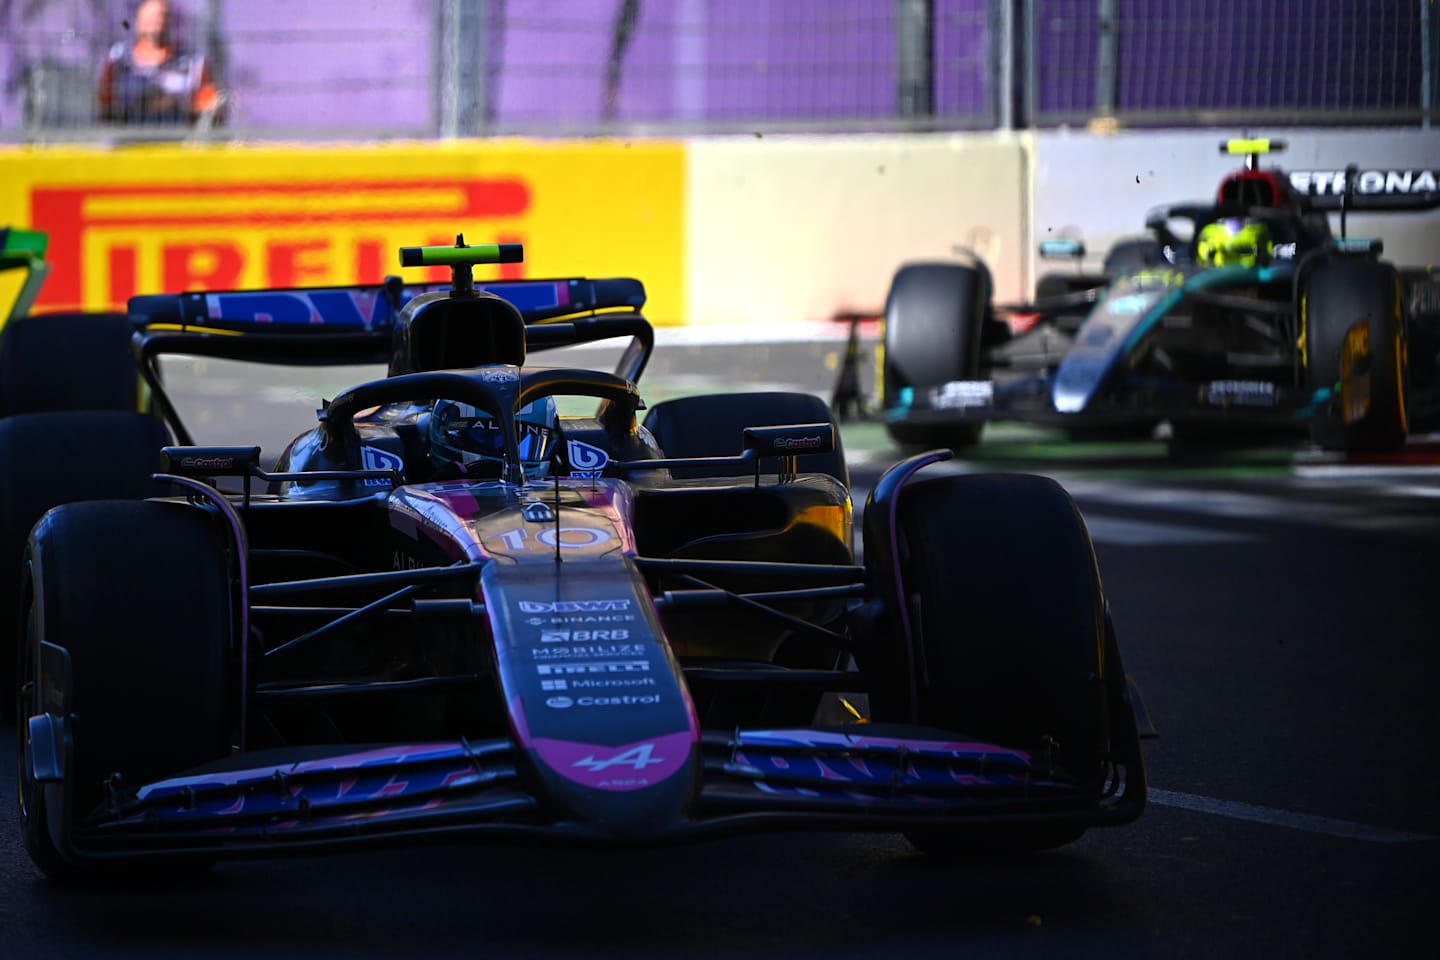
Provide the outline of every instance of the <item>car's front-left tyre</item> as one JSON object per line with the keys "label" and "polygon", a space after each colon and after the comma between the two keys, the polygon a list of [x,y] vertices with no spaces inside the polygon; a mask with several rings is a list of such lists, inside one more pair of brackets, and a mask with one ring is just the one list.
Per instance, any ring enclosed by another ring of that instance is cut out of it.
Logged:
{"label": "car's front-left tyre", "polygon": [[[30,858],[49,876],[62,880],[85,879],[108,871],[70,859],[56,841],[59,815],[69,817],[67,828],[97,809],[113,785],[138,786],[226,756],[235,740],[237,705],[234,589],[226,536],[211,511],[180,502],[90,501],[52,509],[36,526],[25,551],[19,693],[16,713],[22,834]],[[60,782],[36,776],[47,757],[37,764],[31,721],[59,712],[70,742]]]}
{"label": "car's front-left tyre", "polygon": [[[872,651],[860,666],[880,682],[871,700],[877,722],[911,722],[1026,751],[1081,789],[1098,789],[1104,774],[1109,719],[1105,675],[1119,667],[1106,657],[1106,609],[1092,542],[1072,498],[1052,479],[1022,474],[974,474],[913,481],[883,502],[872,501],[866,508],[865,562],[888,593],[892,642]],[[923,827],[905,834],[923,852],[945,855],[1028,851],[1064,845],[1079,837],[1084,827],[1070,822]]]}

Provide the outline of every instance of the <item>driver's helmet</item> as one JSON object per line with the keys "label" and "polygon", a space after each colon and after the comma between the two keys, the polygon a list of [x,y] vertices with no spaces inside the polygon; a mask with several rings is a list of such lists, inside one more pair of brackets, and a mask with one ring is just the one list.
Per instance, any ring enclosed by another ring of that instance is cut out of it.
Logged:
{"label": "driver's helmet", "polygon": [[1213,267],[1238,266],[1250,267],[1270,260],[1274,249],[1269,230],[1264,222],[1242,218],[1226,218],[1206,225],[1200,231],[1196,252],[1197,261],[1203,265]]}
{"label": "driver's helmet", "polygon": [[[465,476],[498,476],[504,460],[504,437],[498,423],[490,414],[472,405],[441,399],[433,404],[429,420],[429,454],[437,471]],[[546,396],[523,407],[515,415],[520,458],[528,479],[547,476],[556,432],[557,415],[554,397]]]}

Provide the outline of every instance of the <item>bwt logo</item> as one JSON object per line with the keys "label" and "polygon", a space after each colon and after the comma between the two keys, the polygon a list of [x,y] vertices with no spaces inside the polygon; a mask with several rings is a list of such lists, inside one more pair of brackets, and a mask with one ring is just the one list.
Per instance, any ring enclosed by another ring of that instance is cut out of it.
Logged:
{"label": "bwt logo", "polygon": [[[63,310],[93,309],[98,302],[118,310],[135,293],[373,283],[398,270],[396,250],[401,244],[449,244],[462,226],[467,234],[484,233],[484,221],[511,221],[529,214],[533,200],[530,183],[517,177],[479,179],[446,177],[420,180],[357,179],[310,183],[268,182],[117,186],[35,187],[31,193],[31,226],[49,233],[51,271],[38,305]],[[436,268],[423,277],[406,275],[415,282],[448,280],[448,268]],[[500,279],[522,279],[523,264],[501,265]],[[499,231],[487,240],[523,243],[523,237]]]}

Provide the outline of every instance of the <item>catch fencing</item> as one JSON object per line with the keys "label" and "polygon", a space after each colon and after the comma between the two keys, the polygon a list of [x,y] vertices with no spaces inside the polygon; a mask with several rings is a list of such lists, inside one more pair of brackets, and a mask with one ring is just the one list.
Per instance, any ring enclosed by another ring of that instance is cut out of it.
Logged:
{"label": "catch fencing", "polygon": [[381,3],[317,0],[172,0],[174,45],[205,60],[220,94],[219,102],[192,121],[161,125],[140,114],[106,118],[96,96],[106,61],[135,40],[136,0],[0,0],[0,138],[11,141],[154,139],[393,139],[505,135],[549,136],[939,130],[1082,126],[1429,125],[1436,117],[1440,14],[1432,0],[391,0]]}

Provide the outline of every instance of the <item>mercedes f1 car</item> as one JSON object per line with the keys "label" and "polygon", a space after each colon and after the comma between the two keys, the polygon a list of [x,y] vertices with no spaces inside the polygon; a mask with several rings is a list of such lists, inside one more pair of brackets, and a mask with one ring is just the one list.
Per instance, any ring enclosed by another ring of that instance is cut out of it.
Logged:
{"label": "mercedes f1 car", "polygon": [[[1097,428],[1147,430],[1167,419],[1177,438],[1223,436],[1253,428],[1305,431],[1327,449],[1379,449],[1402,445],[1410,429],[1440,413],[1440,275],[1425,269],[1399,269],[1381,259],[1382,242],[1345,236],[1346,214],[1353,210],[1420,210],[1440,207],[1440,191],[1387,194],[1351,171],[1332,194],[1302,193],[1280,170],[1259,168],[1258,155],[1282,145],[1265,141],[1230,141],[1222,149],[1248,154],[1246,167],[1224,178],[1217,201],[1155,209],[1146,221],[1151,236],[1112,252],[1106,276],[1042,277],[1036,303],[998,309],[991,303],[988,271],[982,261],[906,264],[894,276],[886,304],[882,391],[886,428],[901,443],[968,445],[977,441],[984,421],[1005,418],[1085,430]],[[1083,255],[1077,240],[1042,243],[1042,254]],[[1332,235],[1327,212],[1340,212],[1340,235]],[[1312,191],[1321,181],[1305,177]]]}
{"label": "mercedes f1 car", "polygon": [[[450,264],[450,287],[385,285],[135,297],[126,318],[125,368],[144,385],[149,411],[110,409],[102,425],[109,445],[83,474],[141,498],[63,503],[43,515],[24,544],[15,614],[21,825],[29,854],[51,876],[104,875],[118,864],[170,864],[466,835],[606,844],[660,843],[746,830],[804,828],[902,831],[921,849],[945,853],[1046,848],[1070,842],[1088,828],[1131,822],[1144,806],[1143,713],[1125,676],[1092,545],[1073,502],[1052,480],[1022,475],[919,477],[945,450],[903,460],[878,480],[864,510],[862,560],[852,546],[852,506],[841,442],[824,403],[808,394],[749,393],[681,398],[644,410],[636,385],[654,344],[638,280],[472,281],[472,264],[518,258],[518,247],[462,246],[403,250],[404,265]],[[299,364],[388,362],[388,375],[335,396],[267,471],[257,448],[196,446],[160,381],[155,358],[174,353]],[[0,448],[85,430],[93,435],[100,413],[46,412],[0,418]],[[529,365],[542,349],[618,337],[629,341],[614,372]],[[57,455],[8,478],[44,486],[79,469]],[[544,414],[554,396],[582,397],[588,415]]]}

